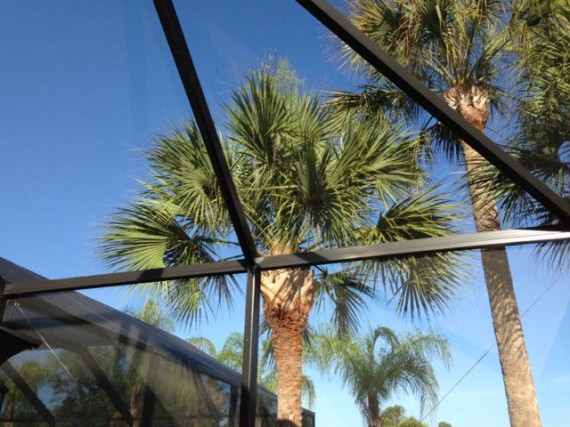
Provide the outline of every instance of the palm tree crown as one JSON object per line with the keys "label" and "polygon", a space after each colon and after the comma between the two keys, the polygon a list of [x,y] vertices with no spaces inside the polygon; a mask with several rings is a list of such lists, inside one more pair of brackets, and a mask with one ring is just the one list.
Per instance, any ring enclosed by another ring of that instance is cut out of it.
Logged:
{"label": "palm tree crown", "polygon": [[[500,112],[508,108],[505,101],[509,54],[507,47],[509,33],[506,29],[505,16],[509,7],[505,2],[466,0],[450,1],[417,0],[409,1],[371,0],[355,0],[350,3],[352,8],[350,18],[355,25],[430,88],[446,96],[446,101],[465,116],[472,107],[475,113],[481,112],[486,117],[480,125],[484,129],[490,105]],[[366,81],[360,88],[359,93],[347,92],[336,92],[330,104],[339,109],[357,109],[370,117],[384,116],[424,122],[426,149],[439,148],[451,158],[462,158],[462,151],[458,149],[457,139],[444,127],[432,121],[424,114],[422,109],[350,49],[344,45],[341,50],[341,57],[349,68],[363,75]]]}
{"label": "palm tree crown", "polygon": [[437,334],[426,334],[416,333],[399,337],[393,330],[385,327],[377,327],[361,338],[339,338],[331,333],[318,334],[315,341],[319,351],[316,360],[318,366],[324,371],[331,372],[340,377],[343,383],[348,387],[367,422],[370,427],[380,427],[384,404],[402,393],[413,393],[420,399],[422,411],[426,406],[435,404],[437,400],[438,383],[430,359],[441,359],[447,367],[452,359],[445,339]]}
{"label": "palm tree crown", "polygon": [[[513,104],[513,77],[508,72],[520,72],[520,52],[511,41],[522,38],[521,32],[515,32],[520,12],[533,3],[525,0],[511,2],[468,0],[416,0],[408,1],[376,0],[353,0],[350,18],[354,24],[433,90],[441,94],[445,102],[479,131],[484,132],[493,110],[505,113]],[[501,220],[495,197],[496,192],[489,191],[489,182],[481,177],[481,171],[489,168],[484,158],[463,141],[459,141],[447,129],[421,110],[402,93],[345,46],[341,51],[351,68],[362,71],[366,84],[356,93],[337,92],[329,104],[337,110],[357,110],[364,119],[403,119],[421,129],[420,136],[427,154],[431,155],[432,147],[439,147],[450,159],[462,161],[466,169],[466,179],[473,210],[474,224],[478,232],[501,229]],[[482,251],[481,256],[502,369],[511,424],[517,427],[541,424],[537,401],[507,255],[503,248],[490,251]],[[540,15],[542,8],[529,7],[532,13]],[[503,123],[500,132],[506,129]]]}
{"label": "palm tree crown", "polygon": [[[253,71],[239,88],[234,90],[226,107],[228,122],[224,143],[229,165],[260,253],[272,255],[358,243],[368,243],[447,235],[452,232],[453,208],[433,191],[419,192],[422,174],[414,162],[414,142],[386,123],[371,127],[352,119],[346,119],[347,126],[340,132],[331,127],[332,111],[322,108],[318,96],[302,92],[297,80],[284,78],[266,66]],[[152,171],[150,179],[144,181],[138,198],[109,219],[101,240],[102,258],[113,268],[136,269],[215,261],[235,246],[227,213],[201,138],[195,125],[191,123],[157,139],[148,156]],[[439,311],[456,287],[460,277],[454,267],[460,264],[458,256],[437,254],[430,262],[420,259],[377,265],[355,266],[330,272],[326,270],[291,269],[262,272],[261,284],[265,319],[272,329],[278,377],[279,407],[293,399],[293,409],[281,412],[279,416],[300,424],[301,339],[312,307],[332,304],[333,322],[341,333],[354,330],[367,298],[373,294],[373,278],[385,277],[384,284],[395,292],[401,311]],[[212,313],[219,306],[230,302],[237,283],[220,277],[160,284],[156,287],[178,320],[193,321]],[[289,357],[295,360],[294,373],[282,374],[281,361]],[[279,384],[288,378],[296,379],[294,384]],[[291,398],[283,389],[293,390]]]}

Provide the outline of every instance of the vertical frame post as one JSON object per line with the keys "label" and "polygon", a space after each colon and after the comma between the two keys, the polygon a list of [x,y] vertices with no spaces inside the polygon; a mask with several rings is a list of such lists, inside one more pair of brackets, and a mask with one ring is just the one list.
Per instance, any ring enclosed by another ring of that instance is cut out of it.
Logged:
{"label": "vertical frame post", "polygon": [[4,294],[5,287],[7,283],[0,274],[0,324],[3,322],[4,318],[4,313],[6,308],[7,302],[5,297]]}
{"label": "vertical frame post", "polygon": [[253,266],[248,268],[248,275],[246,297],[246,307],[244,341],[241,395],[239,425],[241,427],[255,427],[256,414],[258,347],[260,308],[260,291],[261,271],[258,266]]}
{"label": "vertical frame post", "polygon": [[234,385],[231,385],[230,394],[230,404],[228,417],[229,419],[229,427],[238,427],[237,411],[238,399],[238,387]]}

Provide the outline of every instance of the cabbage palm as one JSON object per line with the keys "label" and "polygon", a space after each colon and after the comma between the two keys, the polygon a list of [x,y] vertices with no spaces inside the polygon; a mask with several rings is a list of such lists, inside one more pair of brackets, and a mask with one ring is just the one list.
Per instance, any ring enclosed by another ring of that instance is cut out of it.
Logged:
{"label": "cabbage palm", "polygon": [[[449,205],[433,191],[418,191],[421,175],[413,160],[414,142],[387,124],[371,127],[353,120],[339,133],[331,129],[331,112],[322,108],[316,96],[302,92],[296,79],[282,79],[266,66],[254,71],[232,94],[227,106],[227,136],[224,141],[228,161],[260,254],[274,255],[353,244],[449,235],[454,218]],[[111,268],[128,270],[207,262],[219,260],[237,246],[217,183],[196,125],[192,122],[157,139],[147,156],[152,169],[150,178],[144,181],[139,196],[109,219],[101,243],[102,256]],[[283,425],[301,425],[302,338],[312,307],[331,307],[331,320],[341,334],[353,331],[369,297],[374,295],[373,279],[382,276],[387,290],[393,291],[400,310],[414,313],[440,311],[456,287],[459,277],[456,268],[461,262],[456,256],[438,255],[428,261],[422,258],[391,263],[388,275],[385,265],[350,266],[333,270],[301,268],[263,271],[261,281],[264,318],[272,330],[273,346],[276,363],[279,422]],[[231,303],[233,294],[240,289],[230,277],[210,277],[154,285],[150,290],[159,294],[178,320],[191,322],[202,318]]]}
{"label": "cabbage palm", "polygon": [[[530,2],[530,7],[525,7],[524,1],[517,11],[520,16],[513,31],[517,38],[521,60],[520,66],[521,97],[517,105],[519,113],[517,127],[509,147],[513,155],[533,173],[563,197],[570,198],[570,122],[568,118],[570,114],[570,4],[567,0]],[[560,221],[523,191],[495,171],[489,170],[484,178],[493,184],[490,189],[502,200],[502,209],[512,222],[524,226],[529,225],[529,218],[538,218],[542,225],[554,224]],[[554,268],[567,268],[570,264],[570,245],[566,242],[540,245],[539,251]]]}
{"label": "cabbage palm", "polygon": [[[493,108],[498,113],[504,112],[510,98],[502,84],[513,84],[506,71],[517,65],[518,57],[510,50],[511,28],[511,2],[485,0],[417,0],[407,1],[375,0],[353,0],[350,18],[355,25],[412,72],[430,88],[440,93],[449,106],[454,109],[481,132],[485,130]],[[451,159],[459,159],[466,166],[466,175],[473,211],[476,229],[481,232],[499,230],[501,226],[495,198],[477,173],[485,162],[479,154],[463,141],[457,141],[442,125],[435,123],[402,93],[349,49],[345,47],[342,54],[349,66],[364,73],[367,82],[358,93],[337,93],[330,105],[338,110],[355,109],[368,119],[404,118],[412,123],[427,124],[422,133],[426,148],[437,146]],[[495,249],[481,251],[483,266],[509,410],[511,426],[541,425],[538,405],[506,250]]]}
{"label": "cabbage palm", "polygon": [[426,405],[434,405],[437,401],[438,383],[432,365],[432,359],[440,359],[448,367],[451,359],[446,339],[436,334],[426,334],[418,333],[399,336],[391,329],[384,327],[377,327],[362,338],[339,337],[327,331],[316,335],[314,339],[315,345],[318,349],[316,363],[321,370],[337,375],[351,392],[369,427],[380,427],[384,425],[384,418],[391,414],[384,405],[400,393],[412,393],[419,398],[422,412]]}

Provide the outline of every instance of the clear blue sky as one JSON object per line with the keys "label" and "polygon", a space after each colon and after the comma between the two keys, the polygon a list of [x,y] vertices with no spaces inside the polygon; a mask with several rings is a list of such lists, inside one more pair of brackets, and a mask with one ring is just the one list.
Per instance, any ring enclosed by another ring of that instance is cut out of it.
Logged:
{"label": "clear blue sky", "polygon": [[[145,176],[146,167],[141,150],[151,145],[153,135],[166,132],[191,114],[151,1],[28,1],[0,2],[0,53],[4,63],[0,69],[0,174],[3,208],[0,226],[0,255],[50,278],[102,273],[104,268],[96,256],[94,242],[105,216],[113,212],[113,207],[131,198],[137,187],[136,178]],[[271,51],[288,58],[310,88],[349,88],[353,79],[338,70],[338,62],[330,59],[333,46],[327,32],[294,1],[177,1],[180,18],[211,108],[218,123],[222,118],[220,106],[241,74]],[[521,311],[532,304],[546,289],[550,289],[523,320],[545,426],[567,426],[570,418],[570,292],[568,276],[560,277],[542,267],[528,249],[510,250]],[[445,334],[454,348],[455,366],[449,373],[440,372],[441,394],[445,393],[494,342],[484,287],[475,257],[472,280],[444,318],[434,320],[431,325]],[[508,426],[507,414],[496,351],[492,351],[444,402],[432,422],[446,420],[456,426]],[[317,419],[320,426],[350,426],[360,424],[360,414],[337,382],[313,374],[317,382]],[[209,336],[219,344],[229,332],[243,329],[241,300],[233,313],[226,313],[208,325],[179,333]],[[368,313],[366,322],[372,327],[382,324],[403,330],[415,326],[426,328],[427,324],[397,318],[392,307],[380,302]],[[116,307],[134,303],[117,290],[89,293]],[[417,416],[416,401],[402,396],[401,403]]]}

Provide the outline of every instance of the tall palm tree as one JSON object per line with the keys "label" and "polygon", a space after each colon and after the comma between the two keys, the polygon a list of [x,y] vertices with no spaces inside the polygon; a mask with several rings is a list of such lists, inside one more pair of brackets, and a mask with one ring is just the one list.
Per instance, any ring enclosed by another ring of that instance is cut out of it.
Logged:
{"label": "tall palm tree", "polygon": [[[535,175],[563,197],[570,198],[570,123],[568,119],[570,112],[570,3],[566,0],[548,2],[544,1],[522,2],[516,10],[518,18],[512,32],[516,38],[521,61],[520,66],[521,96],[516,106],[519,112],[516,129],[508,147],[513,155]],[[493,184],[489,188],[501,202],[502,209],[512,222],[524,226],[529,225],[528,218],[538,218],[541,225],[555,224],[560,221],[541,205],[495,170],[486,170],[481,179]],[[554,268],[567,268],[570,264],[570,245],[566,242],[539,245],[539,254]]]}
{"label": "tall palm tree", "polygon": [[[454,109],[481,132],[485,131],[492,109],[499,113],[505,110],[510,96],[501,84],[512,84],[507,71],[518,65],[519,57],[513,53],[509,43],[511,36],[511,2],[471,0],[414,0],[410,1],[384,0],[352,0],[350,18],[355,25],[425,83],[428,87],[440,93],[449,106]],[[477,172],[486,162],[479,154],[464,142],[455,140],[451,133],[424,113],[410,100],[348,48],[344,46],[343,55],[350,67],[363,72],[367,81],[358,93],[337,93],[330,105],[338,110],[355,109],[368,119],[391,118],[404,118],[412,123],[429,123],[421,134],[426,146],[437,143],[450,158],[461,160],[465,166],[476,229],[481,232],[499,230],[501,226],[496,202],[486,183],[479,178]],[[481,250],[482,261],[505,388],[511,425],[516,427],[541,425],[539,410],[508,260],[505,249]]]}
{"label": "tall palm tree", "polygon": [[384,327],[377,327],[361,338],[339,337],[325,330],[315,336],[314,341],[318,349],[316,363],[320,369],[338,376],[353,395],[369,427],[380,427],[384,425],[383,418],[387,418],[393,411],[385,411],[384,405],[391,399],[401,393],[413,393],[420,399],[422,412],[426,405],[434,405],[437,401],[438,383],[432,365],[432,359],[441,359],[447,367],[452,358],[446,340],[439,335],[418,333],[405,335],[400,337],[391,329]]}
{"label": "tall palm tree", "polygon": [[[417,186],[421,175],[413,160],[414,143],[389,125],[365,126],[354,120],[339,133],[330,129],[331,113],[322,107],[317,96],[302,92],[296,79],[283,79],[270,67],[261,67],[251,73],[241,86],[233,92],[227,106],[227,137],[224,141],[228,161],[260,254],[274,255],[353,244],[449,235],[454,218],[450,205],[432,191],[420,192]],[[109,219],[101,244],[102,255],[110,267],[127,270],[205,262],[219,260],[222,248],[236,248],[227,213],[200,135],[193,122],[157,139],[148,156],[152,171],[137,199]],[[340,332],[354,331],[369,296],[374,295],[373,279],[386,271],[385,265],[364,264],[328,271],[300,268],[263,271],[261,280],[264,319],[271,326],[276,364],[279,424],[297,426],[301,424],[302,338],[312,307],[332,306],[332,321]],[[438,255],[428,260],[394,261],[384,283],[387,289],[392,290],[401,310],[415,312],[440,310],[455,289],[460,277],[454,267],[460,264],[458,256]],[[158,284],[152,289],[160,294],[178,320],[194,321],[213,313],[216,308],[231,302],[237,283],[230,278],[212,277]]]}

